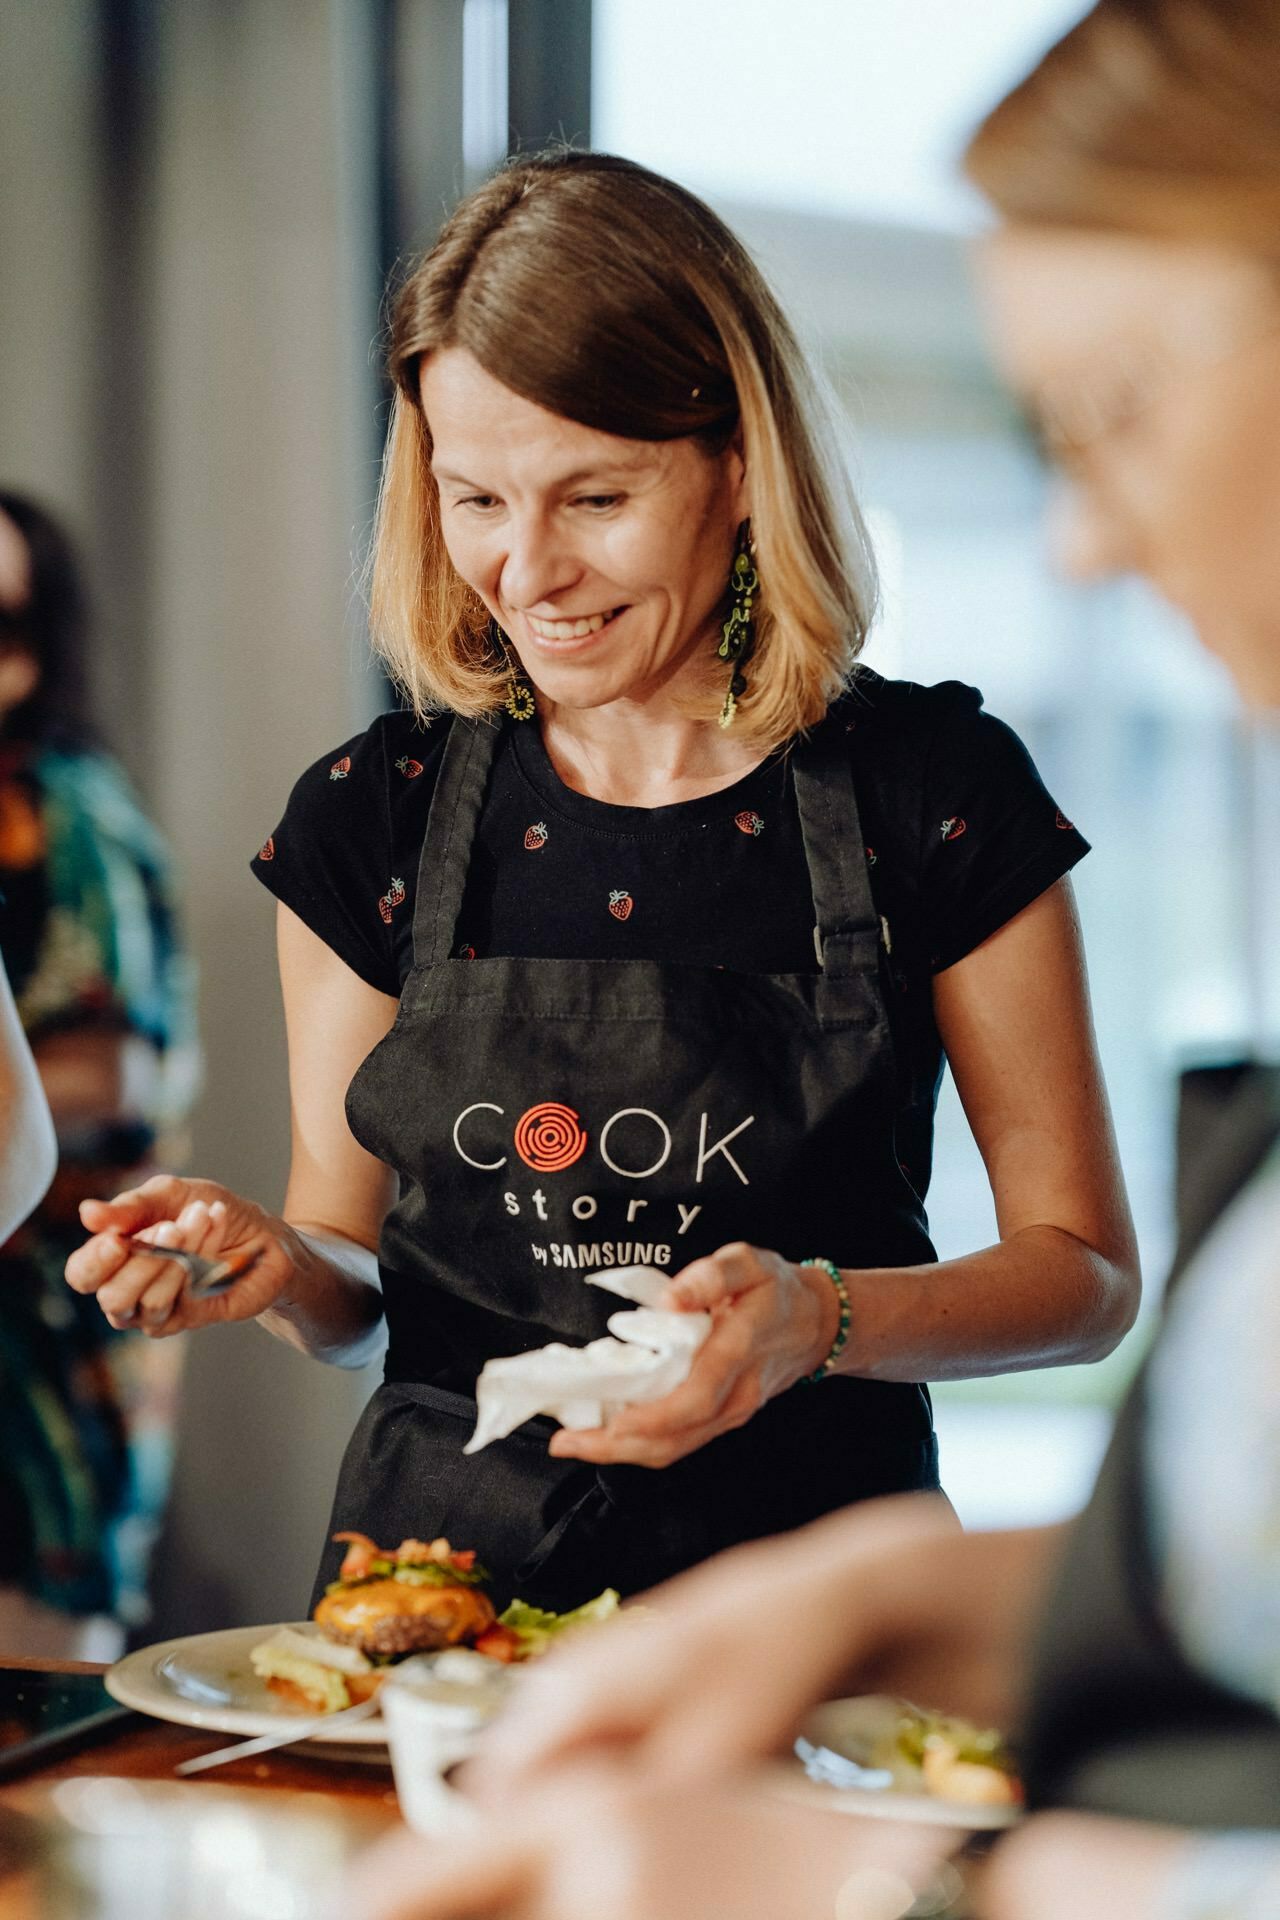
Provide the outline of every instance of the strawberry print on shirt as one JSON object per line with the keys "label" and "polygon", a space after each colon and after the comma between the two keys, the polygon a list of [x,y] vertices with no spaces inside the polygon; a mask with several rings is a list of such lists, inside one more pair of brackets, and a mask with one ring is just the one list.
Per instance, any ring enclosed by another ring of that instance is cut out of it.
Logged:
{"label": "strawberry print on shirt", "polygon": [[331,781],[345,780],[351,771],[351,759],[349,755],[344,755],[332,763],[329,770],[329,776]]}
{"label": "strawberry print on shirt", "polygon": [[957,840],[964,835],[967,830],[967,822],[962,818],[955,817],[943,820],[941,828],[943,842],[951,842]]}
{"label": "strawberry print on shirt", "polygon": [[525,832],[523,844],[526,850],[532,851],[541,849],[547,842],[549,836],[547,825],[543,822],[538,822],[529,826]]}
{"label": "strawberry print on shirt", "polygon": [[608,904],[610,913],[621,922],[627,920],[633,910],[634,902],[630,893],[624,889],[610,890]]}
{"label": "strawberry print on shirt", "polygon": [[743,833],[758,837],[763,830],[765,823],[759,814],[752,810],[745,810],[735,815],[735,824]]}
{"label": "strawberry print on shirt", "polygon": [[394,909],[403,903],[406,897],[406,891],[403,880],[393,877],[388,890],[378,901],[379,912],[384,922],[390,926]]}

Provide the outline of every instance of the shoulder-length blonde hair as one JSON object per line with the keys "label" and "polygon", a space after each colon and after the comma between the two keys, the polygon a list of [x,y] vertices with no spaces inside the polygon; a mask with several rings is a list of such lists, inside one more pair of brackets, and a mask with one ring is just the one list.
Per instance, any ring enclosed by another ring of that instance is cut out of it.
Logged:
{"label": "shoulder-length blonde hair", "polygon": [[[755,650],[735,732],[771,748],[819,720],[852,671],[873,615],[877,587],[869,542],[793,331],[743,245],[707,206],[678,185],[624,159],[564,151],[513,162],[462,202],[394,300],[388,358],[395,387],[370,570],[371,627],[375,644],[414,710],[448,709],[474,717],[501,705],[507,674],[481,599],[458,577],[447,556],[418,381],[424,355],[461,346],[510,390],[561,416],[624,438],[655,441],[691,437],[718,454],[739,434],[753,495],[752,529],[759,575]],[[717,711],[718,694],[708,694],[708,718]]]}
{"label": "shoulder-length blonde hair", "polygon": [[982,121],[964,156],[965,171],[1004,216],[1012,221],[1089,228],[1235,247],[1280,265],[1280,7],[1275,0],[1101,0]]}

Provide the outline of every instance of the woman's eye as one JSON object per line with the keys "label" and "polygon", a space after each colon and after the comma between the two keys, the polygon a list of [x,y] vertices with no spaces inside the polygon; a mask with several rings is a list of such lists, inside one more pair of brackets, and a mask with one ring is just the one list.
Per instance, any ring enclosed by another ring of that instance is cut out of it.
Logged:
{"label": "woman's eye", "polygon": [[475,495],[462,498],[455,503],[462,507],[469,507],[481,512],[490,511],[500,504],[495,496],[483,495]]}
{"label": "woman's eye", "polygon": [[578,497],[577,504],[585,507],[589,510],[599,512],[606,511],[616,506],[621,502],[622,496],[617,494],[599,494]]}

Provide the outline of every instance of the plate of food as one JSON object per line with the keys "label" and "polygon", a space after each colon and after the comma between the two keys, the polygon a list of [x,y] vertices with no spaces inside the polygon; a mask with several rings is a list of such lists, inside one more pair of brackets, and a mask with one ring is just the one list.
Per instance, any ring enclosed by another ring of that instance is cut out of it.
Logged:
{"label": "plate of food", "polygon": [[783,1791],[853,1814],[979,1830],[1007,1827],[1021,1818],[1023,1795],[1014,1759],[1000,1733],[955,1716],[924,1709],[893,1695],[868,1695],[825,1702],[808,1715],[793,1749],[799,1765],[790,1767]]}
{"label": "plate of food", "polygon": [[[612,1589],[567,1614],[554,1614],[516,1600],[499,1615],[484,1589],[487,1576],[471,1550],[455,1550],[447,1540],[403,1540],[397,1549],[381,1549],[364,1534],[342,1534],[348,1549],[338,1578],[323,1595],[310,1621],[222,1630],[158,1643],[125,1656],[104,1676],[108,1692],[125,1706],[174,1723],[250,1737],[282,1730],[287,1721],[338,1712],[371,1696],[396,1664],[411,1656],[457,1648],[509,1667],[536,1657],[562,1633],[609,1617],[619,1605]],[[386,1749],[386,1723],[378,1715],[346,1725],[327,1742],[323,1726],[308,1738],[321,1745]]]}

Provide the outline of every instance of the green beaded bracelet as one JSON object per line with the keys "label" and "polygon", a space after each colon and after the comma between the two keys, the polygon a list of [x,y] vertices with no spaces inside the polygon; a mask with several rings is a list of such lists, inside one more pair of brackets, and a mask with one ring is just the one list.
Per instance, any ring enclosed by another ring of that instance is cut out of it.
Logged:
{"label": "green beaded bracelet", "polygon": [[799,1262],[802,1266],[822,1269],[828,1276],[837,1292],[840,1308],[838,1326],[832,1345],[821,1366],[813,1373],[805,1377],[808,1383],[817,1384],[835,1372],[836,1365],[847,1343],[851,1321],[851,1305],[847,1286],[841,1272],[833,1262],[824,1258],[810,1258]]}

